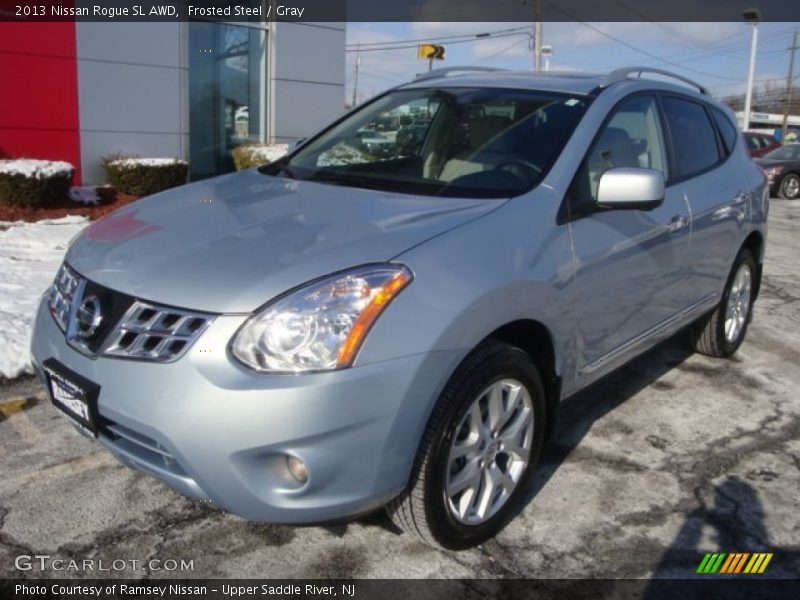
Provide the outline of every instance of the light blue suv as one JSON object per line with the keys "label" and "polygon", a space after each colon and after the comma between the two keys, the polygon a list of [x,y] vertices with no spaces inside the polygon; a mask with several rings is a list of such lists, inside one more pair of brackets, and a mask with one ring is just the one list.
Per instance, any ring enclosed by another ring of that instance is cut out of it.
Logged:
{"label": "light blue suv", "polygon": [[300,524],[348,518],[385,506],[396,524],[431,544],[454,549],[475,545],[495,534],[519,509],[561,401],[683,328],[691,325],[697,350],[713,356],[731,356],[744,339],[761,276],[768,206],[764,176],[750,158],[729,110],[711,98],[702,87],[674,75],[638,67],[600,76],[459,69],[437,70],[378,96],[267,167],[201,181],[136,202],[89,226],[72,245],[37,314],[32,350],[35,365],[56,406],[127,465],[154,475],[184,493],[253,520]]}

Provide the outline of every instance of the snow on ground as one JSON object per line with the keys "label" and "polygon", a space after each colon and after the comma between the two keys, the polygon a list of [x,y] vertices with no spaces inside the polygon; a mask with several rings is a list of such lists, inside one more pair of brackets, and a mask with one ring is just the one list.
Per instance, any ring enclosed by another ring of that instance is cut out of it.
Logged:
{"label": "snow on ground", "polygon": [[0,222],[0,377],[13,378],[32,371],[29,359],[30,338],[35,311],[41,294],[48,288],[65,254],[69,240],[88,224],[86,217],[71,216],[55,220],[45,220],[34,223],[16,222]]}
{"label": "snow on ground", "polygon": [[0,160],[0,173],[15,175],[20,175],[31,178],[44,178],[59,174],[72,172],[74,168],[72,164],[62,161],[53,161],[30,159],[12,159],[8,160]]}

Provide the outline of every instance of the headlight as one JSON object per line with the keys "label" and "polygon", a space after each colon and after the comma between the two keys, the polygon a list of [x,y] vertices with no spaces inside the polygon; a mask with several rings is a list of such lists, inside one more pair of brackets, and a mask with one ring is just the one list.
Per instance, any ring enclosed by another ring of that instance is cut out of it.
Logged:
{"label": "headlight", "polygon": [[388,304],[412,279],[412,273],[403,265],[388,264],[366,266],[313,282],[273,302],[249,319],[233,338],[231,351],[237,359],[254,370],[265,372],[294,372],[331,370],[346,367],[350,365],[370,328]]}
{"label": "headlight", "polygon": [[775,176],[779,175],[783,172],[784,168],[780,166],[776,167],[772,167],[764,169],[766,176],[770,179],[774,178]]}

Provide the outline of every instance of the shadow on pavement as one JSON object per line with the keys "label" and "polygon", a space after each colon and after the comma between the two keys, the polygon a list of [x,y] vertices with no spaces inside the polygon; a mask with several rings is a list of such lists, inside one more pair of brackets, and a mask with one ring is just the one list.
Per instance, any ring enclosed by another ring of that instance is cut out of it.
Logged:
{"label": "shadow on pavement", "polygon": [[668,372],[682,363],[693,354],[685,331],[663,342],[641,356],[560,404],[557,424],[552,437],[545,445],[533,484],[524,503],[523,508],[538,494],[584,438],[596,421],[602,418],[641,391],[650,386]]}

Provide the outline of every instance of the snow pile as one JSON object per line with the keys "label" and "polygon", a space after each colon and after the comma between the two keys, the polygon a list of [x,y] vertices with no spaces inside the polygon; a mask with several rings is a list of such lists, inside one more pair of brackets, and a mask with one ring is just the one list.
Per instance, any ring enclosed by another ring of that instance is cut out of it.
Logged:
{"label": "snow pile", "polygon": [[175,158],[142,158],[135,157],[131,158],[123,158],[114,160],[107,164],[124,167],[147,166],[157,167],[160,166],[167,166],[175,164],[188,164],[186,161]]}
{"label": "snow pile", "polygon": [[49,287],[66,251],[69,240],[88,224],[88,220],[83,217],[70,216],[55,220],[44,220],[33,223],[16,222],[10,223],[0,223],[0,377],[13,378],[32,371],[29,359],[32,324],[41,294]]}
{"label": "snow pile", "polygon": [[21,175],[28,178],[35,178],[39,179],[48,178],[56,175],[65,174],[69,175],[74,169],[73,165],[67,162],[30,159],[12,159],[8,160],[0,160],[0,173],[12,175]]}
{"label": "snow pile", "polygon": [[97,192],[97,188],[94,186],[72,186],[69,191],[69,196],[72,201],[88,205],[96,205],[100,202],[100,198]]}

